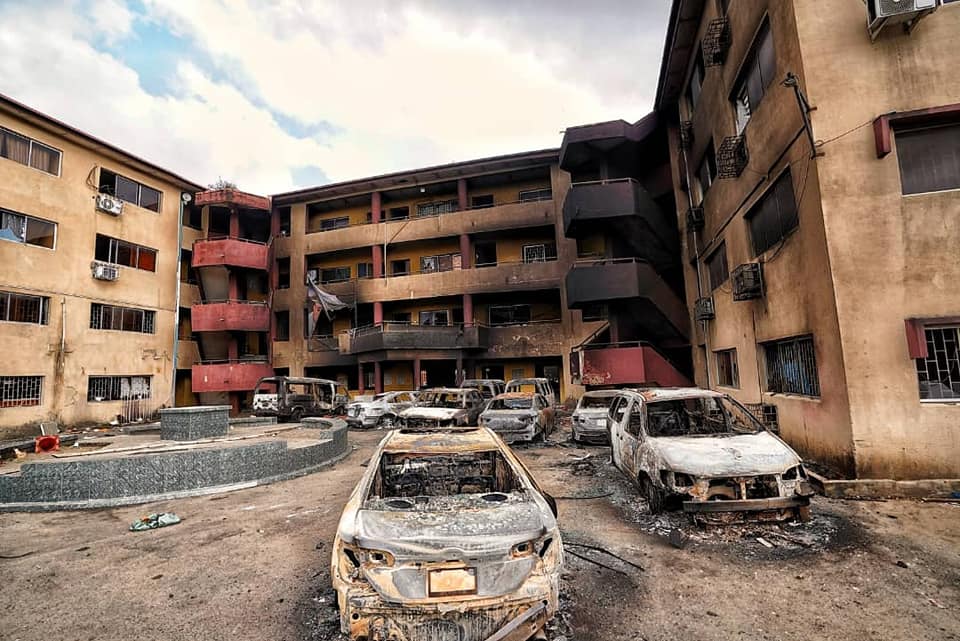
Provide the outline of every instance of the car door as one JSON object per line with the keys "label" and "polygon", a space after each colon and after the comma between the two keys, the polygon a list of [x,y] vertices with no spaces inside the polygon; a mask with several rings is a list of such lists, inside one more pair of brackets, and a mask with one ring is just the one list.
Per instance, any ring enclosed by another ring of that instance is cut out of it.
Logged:
{"label": "car door", "polygon": [[633,479],[638,479],[640,470],[639,464],[641,456],[640,449],[644,433],[644,408],[640,400],[633,398],[622,421],[621,438],[621,459],[624,471]]}
{"label": "car door", "polygon": [[468,420],[467,425],[477,425],[480,413],[484,404],[483,398],[479,392],[473,390],[467,394],[468,412]]}
{"label": "car door", "polygon": [[623,456],[624,438],[623,433],[626,427],[627,412],[630,400],[627,397],[619,396],[610,407],[609,414],[610,438],[611,452],[614,465],[619,469],[623,470]]}

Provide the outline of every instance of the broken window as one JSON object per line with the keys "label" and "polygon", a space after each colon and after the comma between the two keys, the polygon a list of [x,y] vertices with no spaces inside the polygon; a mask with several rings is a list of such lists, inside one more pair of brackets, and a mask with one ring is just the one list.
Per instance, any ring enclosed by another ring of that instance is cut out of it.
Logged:
{"label": "broken window", "polygon": [[448,310],[432,310],[428,311],[419,311],[419,324],[422,326],[445,326],[449,325],[449,315]]}
{"label": "broken window", "polygon": [[552,199],[552,187],[546,187],[544,188],[521,190],[519,193],[519,202],[532,202]]}
{"label": "broken window", "polygon": [[772,392],[789,393],[815,397],[820,397],[820,392],[814,345],[812,336],[807,336],[763,343],[766,365],[767,391]]}
{"label": "broken window", "polygon": [[410,259],[403,259],[401,260],[395,260],[391,261],[391,275],[405,275],[410,273]]}
{"label": "broken window", "polygon": [[0,126],[0,156],[18,163],[44,172],[59,177],[62,152],[26,136],[14,132]]}
{"label": "broken window", "polygon": [[645,420],[647,433],[652,437],[688,436],[693,435],[714,435],[730,433],[754,433],[763,428],[748,410],[724,397],[699,397],[695,398],[656,401],[647,403]]}
{"label": "broken window", "polygon": [[706,260],[709,278],[709,283],[712,291],[727,281],[729,275],[725,242],[721,242],[719,246]]}
{"label": "broken window", "polygon": [[436,216],[442,214],[458,211],[460,205],[456,199],[436,202],[417,204],[417,217],[423,217]]}
{"label": "broken window", "polygon": [[0,376],[0,408],[28,406],[36,406],[41,404],[43,376]]}
{"label": "broken window", "polygon": [[707,146],[697,172],[700,196],[701,204],[706,194],[716,179],[717,175],[717,167],[716,156],[712,138]]}
{"label": "broken window", "polygon": [[462,265],[461,256],[459,253],[452,253],[443,255],[429,256],[422,256],[420,259],[420,271],[423,273],[441,272],[461,269]]}
{"label": "broken window", "polygon": [[95,259],[106,262],[153,272],[156,271],[156,250],[99,234],[97,234],[95,244]]}
{"label": "broken window", "polygon": [[912,194],[932,192],[954,189],[960,189],[960,124],[906,130],[896,129],[896,147],[903,194]]}
{"label": "broken window", "polygon": [[489,308],[489,325],[493,326],[498,325],[512,325],[529,323],[531,319],[531,308],[529,304],[518,304],[516,305],[503,305],[497,306],[491,305]]}
{"label": "broken window", "polygon": [[736,349],[728,349],[715,352],[717,365],[717,384],[723,386],[739,388],[739,379],[737,357]]}
{"label": "broken window", "polygon": [[487,195],[476,195],[471,197],[471,208],[476,209],[494,207],[494,197],[491,193]]}
{"label": "broken window", "polygon": [[53,249],[55,244],[57,225],[55,223],[5,209],[0,209],[0,239],[14,242],[28,244]]}
{"label": "broken window", "polygon": [[523,262],[528,263],[553,261],[557,259],[556,242],[548,242],[539,244],[523,245],[522,250]]}
{"label": "broken window", "polygon": [[115,306],[96,303],[91,303],[90,328],[98,330],[113,330],[155,334],[155,312],[151,310]]}
{"label": "broken window", "polygon": [[475,243],[475,267],[497,266],[497,251],[496,242],[492,241],[483,241]]}
{"label": "broken window", "polygon": [[702,49],[698,47],[694,60],[689,82],[687,88],[686,95],[689,112],[692,114],[695,110],[699,100],[705,75],[705,70],[703,60],[703,54]]}
{"label": "broken window", "polygon": [[776,61],[774,45],[769,20],[764,20],[743,66],[732,95],[738,136],[743,131],[752,115],[757,109],[776,73]]}
{"label": "broken window", "polygon": [[772,247],[782,240],[799,225],[799,217],[795,197],[791,172],[787,169],[775,182],[745,216],[748,222],[755,256],[759,255]]}
{"label": "broken window", "polygon": [[320,221],[320,231],[328,231],[336,229],[348,227],[350,223],[349,221],[349,217],[344,216],[342,217],[328,218]]}
{"label": "broken window", "polygon": [[916,359],[920,398],[926,400],[960,399],[960,328],[953,326],[947,327],[933,327],[925,328],[925,336],[928,357]]}
{"label": "broken window", "polygon": [[88,393],[87,398],[88,402],[100,402],[122,400],[142,400],[151,398],[151,376],[90,376],[88,382]]}
{"label": "broken window", "polygon": [[291,260],[288,256],[284,258],[279,258],[277,262],[278,274],[277,289],[287,289],[290,287],[291,269]]}
{"label": "broken window", "polygon": [[161,204],[161,192],[136,181],[101,167],[99,181],[99,192],[113,195],[122,200],[155,212],[159,212]]}
{"label": "broken window", "polygon": [[291,207],[287,206],[278,208],[277,212],[279,227],[279,234],[282,236],[289,236],[291,233]]}
{"label": "broken window", "polygon": [[0,321],[26,323],[46,325],[48,321],[49,298],[45,297],[21,294],[12,292],[0,291]]}
{"label": "broken window", "polygon": [[401,220],[409,218],[409,206],[403,206],[401,207],[393,207],[388,210],[387,215],[387,220]]}
{"label": "broken window", "polygon": [[351,268],[348,266],[338,266],[340,267],[325,268],[320,270],[320,274],[319,275],[321,284],[349,281],[351,278]]}
{"label": "broken window", "polygon": [[512,469],[498,451],[482,451],[431,455],[405,453],[384,453],[380,466],[371,488],[370,497],[386,499],[418,496],[443,497],[461,494],[484,494],[493,492],[510,493],[522,487]]}
{"label": "broken window", "polygon": [[284,342],[289,340],[290,334],[290,318],[289,311],[286,310],[282,311],[278,311],[274,313],[275,321],[275,341]]}
{"label": "broken window", "polygon": [[368,279],[374,277],[373,262],[365,262],[363,263],[357,263],[357,277],[361,279]]}

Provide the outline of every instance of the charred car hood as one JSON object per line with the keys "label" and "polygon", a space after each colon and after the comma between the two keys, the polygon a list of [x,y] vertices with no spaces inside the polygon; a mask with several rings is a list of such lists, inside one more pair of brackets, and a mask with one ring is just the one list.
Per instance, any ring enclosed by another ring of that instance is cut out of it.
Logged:
{"label": "charred car hood", "polygon": [[448,420],[453,418],[465,411],[461,408],[448,408],[426,407],[414,407],[403,411],[400,415],[403,418],[418,418],[434,420]]}
{"label": "charred car hood", "polygon": [[799,457],[786,444],[767,432],[729,436],[679,437],[659,437],[650,439],[651,444],[670,470],[700,477],[750,476],[764,474],[778,474],[802,462]]}

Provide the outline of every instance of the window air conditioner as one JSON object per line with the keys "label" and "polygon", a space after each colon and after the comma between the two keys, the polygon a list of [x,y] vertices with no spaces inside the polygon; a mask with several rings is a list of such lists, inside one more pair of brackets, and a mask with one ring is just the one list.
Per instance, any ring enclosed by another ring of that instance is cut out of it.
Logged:
{"label": "window air conditioner", "polygon": [[92,274],[94,278],[99,280],[114,281],[118,280],[119,276],[119,269],[117,265],[101,261],[93,261],[91,264]]}
{"label": "window air conditioner", "polygon": [[96,209],[115,216],[119,216],[122,214],[123,206],[123,201],[116,197],[109,194],[101,193],[96,194]]}
{"label": "window air conditioner", "polygon": [[696,299],[694,307],[694,314],[695,320],[700,321],[711,320],[715,318],[715,312],[714,301],[712,297],[704,297]]}
{"label": "window air conditioner", "polygon": [[764,297],[761,263],[756,262],[752,262],[739,265],[732,273],[733,291],[733,297],[734,301],[739,301],[756,299]]}
{"label": "window air conditioner", "polygon": [[936,10],[938,5],[938,0],[867,0],[867,26],[871,41],[875,40],[884,28],[894,25],[902,25],[903,31],[910,34],[919,20]]}

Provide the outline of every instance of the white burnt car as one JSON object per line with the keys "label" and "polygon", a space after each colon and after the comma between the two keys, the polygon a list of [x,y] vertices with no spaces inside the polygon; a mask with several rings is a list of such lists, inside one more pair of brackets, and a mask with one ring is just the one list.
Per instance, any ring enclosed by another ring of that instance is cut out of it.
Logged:
{"label": "white burnt car", "polygon": [[417,393],[412,391],[394,391],[377,394],[371,397],[359,397],[346,407],[346,421],[350,427],[356,427],[386,429],[392,429],[395,425],[399,414],[404,410],[412,406],[416,401]]}
{"label": "white burnt car", "polygon": [[609,442],[609,427],[608,420],[610,406],[620,393],[618,390],[596,390],[586,392],[579,400],[577,406],[572,415],[572,440],[579,442],[605,444]]}
{"label": "white burnt car", "polygon": [[475,426],[485,403],[479,391],[475,389],[453,388],[434,388],[419,392],[416,405],[401,412],[398,417],[399,426],[405,428],[432,428],[454,426]]}
{"label": "white burnt car", "polygon": [[610,410],[612,456],[615,465],[642,488],[652,513],[682,505],[684,511],[697,513],[702,520],[731,520],[749,515],[762,520],[782,520],[794,517],[806,520],[809,514],[809,498],[813,493],[800,457],[782,440],[764,428],[749,411],[728,395],[696,388],[661,388],[641,390],[622,390]]}
{"label": "white burnt car", "polygon": [[501,394],[489,401],[479,420],[479,424],[492,430],[508,443],[520,441],[532,441],[536,439],[545,439],[554,429],[556,411],[541,394],[514,392]]}
{"label": "white burnt car", "polygon": [[557,610],[563,548],[553,499],[542,491],[520,461],[496,435],[484,428],[454,428],[437,432],[391,431],[380,443],[341,515],[331,559],[331,575],[339,606],[341,630],[355,640],[431,641],[436,640],[477,641],[523,641],[539,633]]}

